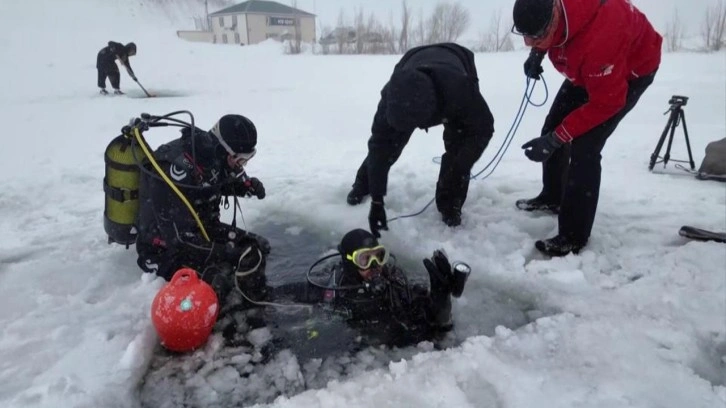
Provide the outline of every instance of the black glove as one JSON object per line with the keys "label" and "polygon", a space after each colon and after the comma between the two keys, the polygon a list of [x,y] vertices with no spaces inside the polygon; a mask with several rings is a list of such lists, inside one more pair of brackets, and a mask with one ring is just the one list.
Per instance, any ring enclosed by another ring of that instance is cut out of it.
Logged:
{"label": "black glove", "polygon": [[537,80],[541,79],[540,74],[544,73],[541,65],[545,55],[546,55],[546,52],[532,48],[528,57],[524,64],[524,72],[527,77]]}
{"label": "black glove", "polygon": [[430,285],[432,293],[441,293],[450,294],[453,283],[454,277],[451,265],[445,252],[439,249],[435,251],[430,259],[424,259],[423,263],[430,277]]}
{"label": "black glove", "polygon": [[525,149],[525,154],[531,161],[540,162],[546,161],[554,152],[564,144],[557,136],[554,132],[549,132],[542,136],[531,140],[523,145],[521,149]]}
{"label": "black glove", "polygon": [[376,238],[380,238],[379,230],[388,230],[385,210],[383,201],[372,200],[369,215],[369,224],[371,232]]}
{"label": "black glove", "polygon": [[264,199],[266,195],[264,186],[262,182],[257,178],[253,177],[246,181],[245,185],[247,188],[247,194],[251,196],[256,196],[259,200]]}
{"label": "black glove", "polygon": [[450,330],[453,326],[451,318],[451,290],[453,283],[453,274],[451,266],[445,253],[443,250],[436,250],[431,258],[423,260],[424,265],[428,272],[430,277],[431,299],[433,306],[431,313],[431,319],[433,324],[441,330],[445,331]]}

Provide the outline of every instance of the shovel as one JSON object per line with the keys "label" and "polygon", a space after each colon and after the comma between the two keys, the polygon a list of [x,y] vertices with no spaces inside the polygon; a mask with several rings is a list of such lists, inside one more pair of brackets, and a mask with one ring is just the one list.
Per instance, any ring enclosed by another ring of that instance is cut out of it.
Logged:
{"label": "shovel", "polygon": [[136,82],[146,95],[148,97],[154,97],[157,95],[153,95],[149,93],[135,77],[132,79]]}

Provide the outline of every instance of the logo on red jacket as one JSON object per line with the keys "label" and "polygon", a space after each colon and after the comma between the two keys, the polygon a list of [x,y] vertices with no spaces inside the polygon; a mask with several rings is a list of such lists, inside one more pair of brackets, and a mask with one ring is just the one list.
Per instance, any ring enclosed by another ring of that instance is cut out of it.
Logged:
{"label": "logo on red jacket", "polygon": [[612,74],[615,68],[614,64],[608,64],[601,66],[599,72],[590,75],[590,77],[595,78],[608,76]]}

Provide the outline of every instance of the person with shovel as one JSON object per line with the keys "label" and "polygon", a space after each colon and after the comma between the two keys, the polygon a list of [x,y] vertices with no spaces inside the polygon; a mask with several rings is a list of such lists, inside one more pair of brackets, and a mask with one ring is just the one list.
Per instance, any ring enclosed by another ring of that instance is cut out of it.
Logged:
{"label": "person with shovel", "polygon": [[106,77],[110,80],[115,95],[122,95],[125,93],[120,90],[120,73],[115,61],[119,60],[126,70],[131,78],[136,82],[138,82],[136,77],[130,65],[129,58],[131,56],[136,55],[136,47],[135,43],[131,42],[125,45],[113,41],[109,41],[107,46],[101,49],[97,55],[98,85],[101,95],[109,95],[106,89]]}

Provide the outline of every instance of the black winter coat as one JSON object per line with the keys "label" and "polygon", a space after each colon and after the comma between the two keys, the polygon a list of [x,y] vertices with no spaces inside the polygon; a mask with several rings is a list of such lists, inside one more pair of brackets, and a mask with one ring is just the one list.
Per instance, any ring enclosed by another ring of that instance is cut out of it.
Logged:
{"label": "black winter coat", "polygon": [[[419,125],[423,130],[444,123],[444,138],[479,146],[473,149],[459,149],[461,155],[465,155],[470,150],[477,158],[460,157],[456,160],[474,164],[494,133],[494,120],[490,110],[479,89],[477,72],[473,52],[455,43],[443,43],[411,48],[394,67],[394,71],[414,68],[425,72],[433,79],[438,99],[437,113],[429,123]],[[368,178],[371,197],[381,197],[386,194],[388,173],[403,146],[408,142],[412,132],[407,133],[398,131],[389,124],[386,117],[386,101],[390,97],[387,83],[381,91],[381,97],[371,130],[372,134],[368,143]],[[405,95],[396,95],[397,98],[405,98]]]}
{"label": "black winter coat", "polygon": [[133,75],[133,71],[130,65],[129,57],[127,49],[123,44],[111,41],[109,41],[107,46],[101,49],[98,54],[96,68],[106,71],[119,71],[114,61],[118,59],[125,65],[130,75]]}

